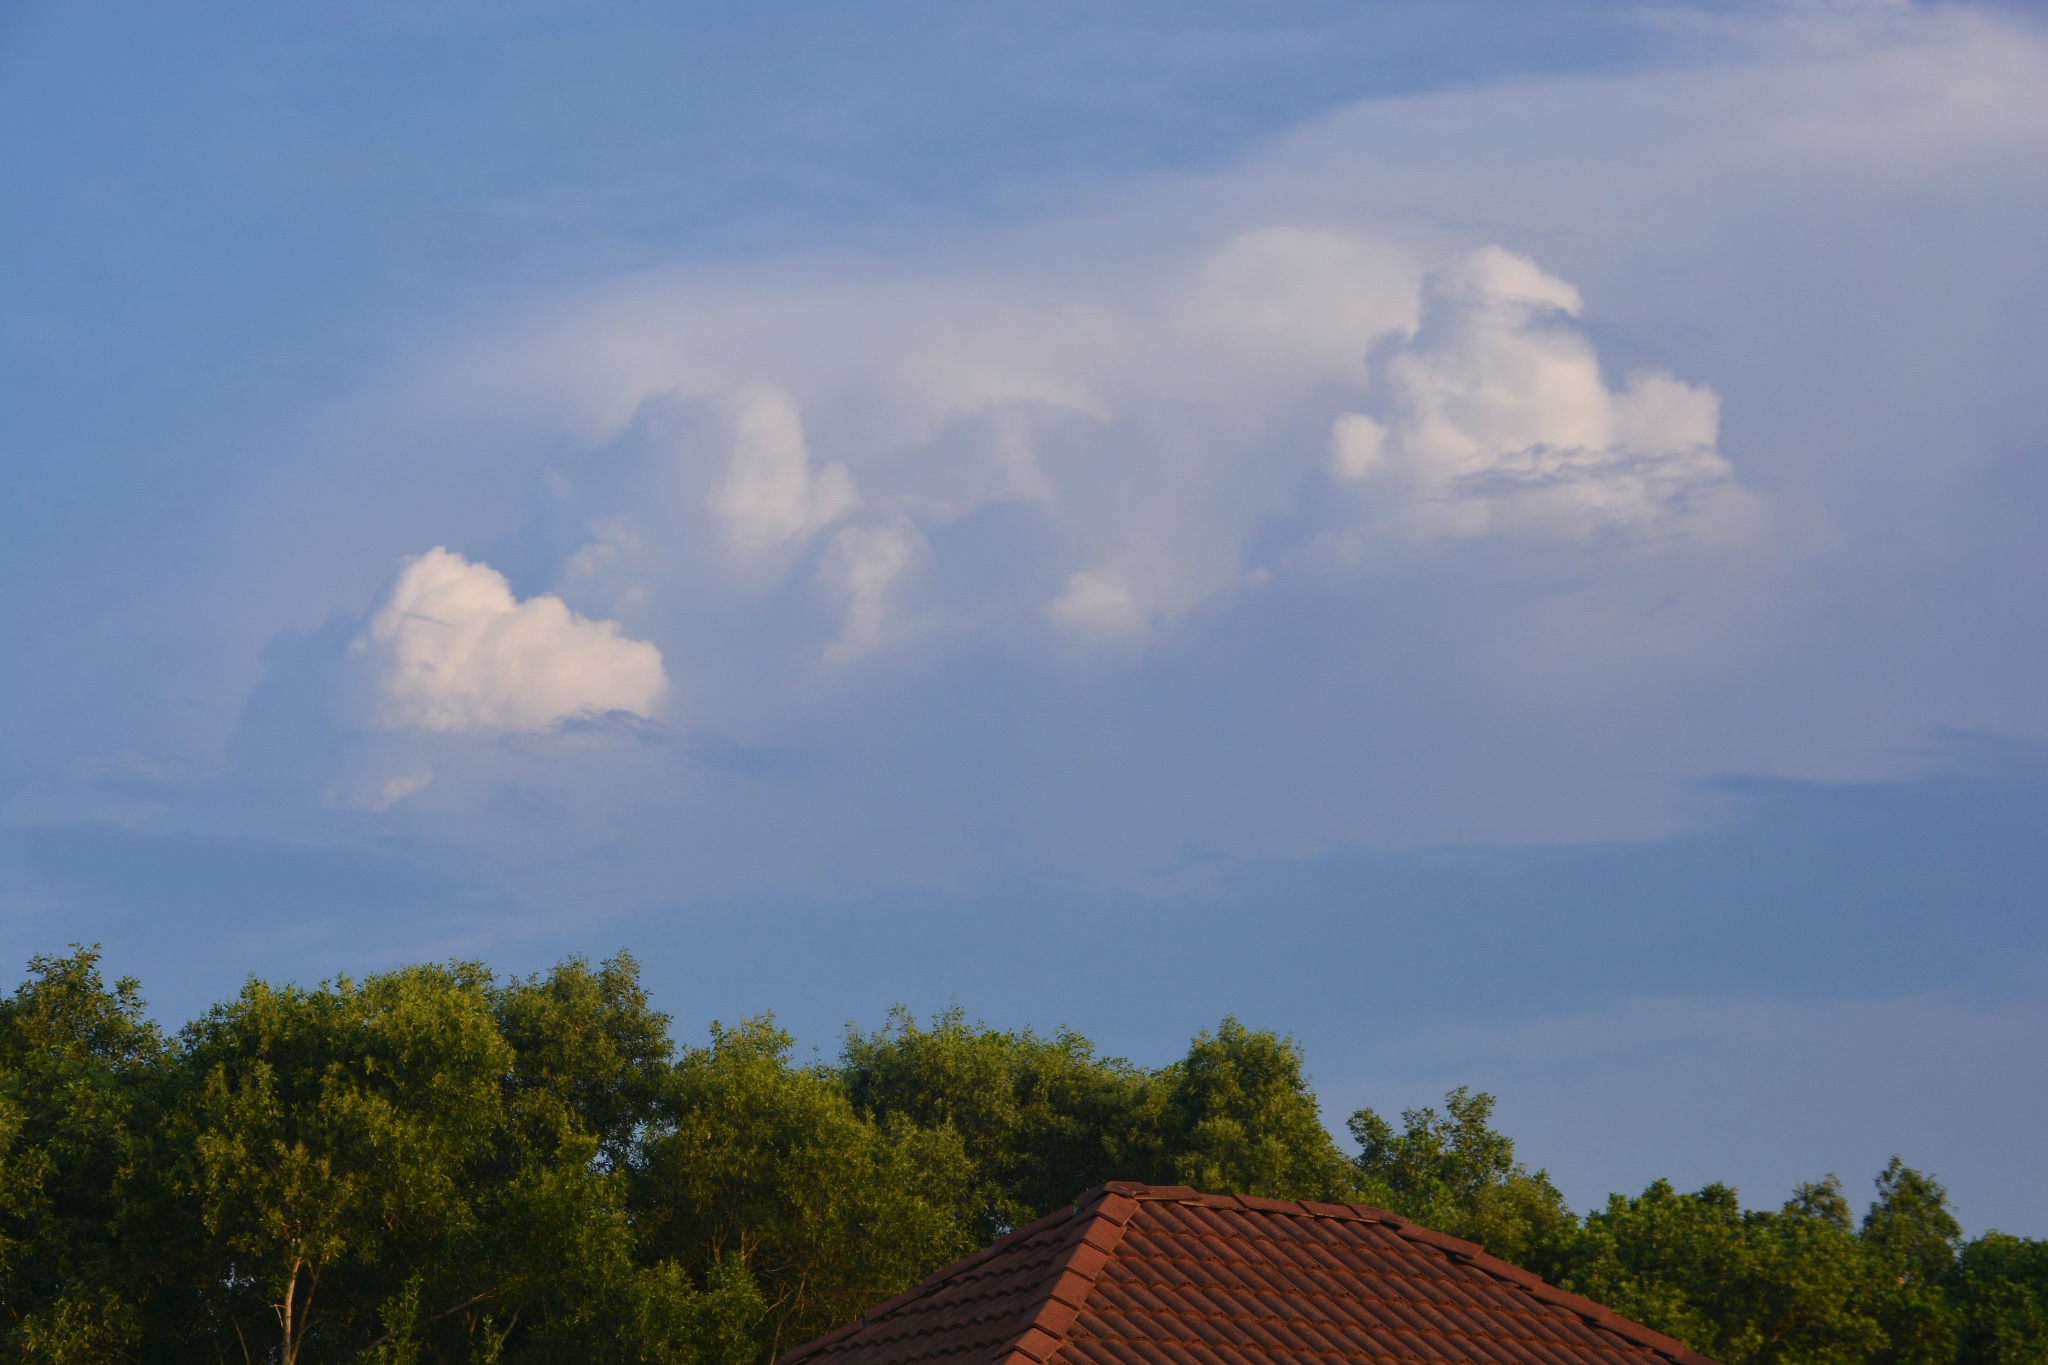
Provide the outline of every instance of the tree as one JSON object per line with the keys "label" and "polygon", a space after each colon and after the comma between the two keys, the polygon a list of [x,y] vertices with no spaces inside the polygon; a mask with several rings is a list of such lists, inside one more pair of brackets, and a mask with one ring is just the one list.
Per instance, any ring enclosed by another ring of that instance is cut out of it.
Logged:
{"label": "tree", "polygon": [[1081,1191],[1111,1179],[1189,1184],[1206,1190],[1343,1201],[1354,1193],[1356,1175],[1323,1126],[1297,1044],[1269,1031],[1248,1029],[1232,1017],[1196,1037],[1183,1059],[1152,1072],[1098,1054],[1087,1039],[1067,1029],[1046,1038],[1027,1030],[1011,1034],[968,1023],[956,1007],[922,1029],[900,1008],[875,1035],[850,1031],[837,1074],[859,1111],[880,1120],[899,1115],[925,1127],[947,1126],[958,1132],[981,1185],[973,1197],[975,1230],[984,1240],[1069,1203]]}
{"label": "tree", "polygon": [[1963,1245],[1947,1285],[1958,1315],[1958,1365],[2048,1365],[2048,1241],[2024,1239],[1993,1231]]}
{"label": "tree", "polygon": [[1876,1180],[1878,1195],[1863,1220],[1861,1238],[1881,1262],[1888,1286],[1877,1315],[1888,1341],[1874,1358],[1881,1365],[1940,1365],[1955,1358],[1957,1323],[1943,1286],[1952,1273],[1961,1236],[1960,1226],[1949,1209],[1945,1190],[1934,1178],[1906,1166],[1896,1154]]}
{"label": "tree", "polygon": [[152,1358],[237,1358],[280,1362],[440,1359],[738,1365],[753,1354],[750,1333],[766,1309],[743,1263],[717,1266],[694,1278],[685,1267],[643,1257],[626,1198],[648,1127],[667,1100],[666,1020],[647,1011],[629,958],[593,970],[573,959],[546,978],[500,985],[479,966],[419,967],[308,990],[252,984],[185,1030],[176,1053],[178,1091],[165,1123],[167,1224],[187,1230],[180,1278],[152,1301]]}
{"label": "tree", "polygon": [[1870,1308],[1884,1284],[1860,1239],[1830,1216],[1825,1186],[1811,1187],[1778,1212],[1742,1211],[1735,1190],[1717,1183],[1686,1195],[1659,1180],[1635,1198],[1612,1195],[1605,1209],[1590,1215],[1548,1270],[1564,1286],[1677,1339],[1725,1365],[1860,1365],[1887,1340]]}
{"label": "tree", "polygon": [[639,981],[637,961],[623,953],[593,969],[586,960],[574,956],[557,965],[545,978],[531,977],[494,987],[488,994],[498,1030],[513,1051],[508,1097],[514,1123],[537,1142],[560,1141],[560,1134],[575,1130],[596,1139],[600,1163],[607,1169],[626,1170],[639,1159],[642,1139],[664,1112],[673,1054],[669,1016],[653,1010]]}
{"label": "tree", "polygon": [[1900,1275],[1920,1284],[1936,1285],[1950,1273],[1956,1255],[1962,1229],[1948,1207],[1946,1191],[1934,1178],[1904,1165],[1896,1154],[1875,1181],[1879,1197],[1868,1209],[1860,1231],[1864,1241],[1879,1251]]}
{"label": "tree", "polygon": [[167,1041],[147,1019],[136,982],[104,982],[95,948],[32,960],[28,978],[0,1007],[0,1354],[28,1363],[273,1361],[279,1364],[758,1365],[907,1287],[932,1270],[1105,1180],[1130,1179],[1290,1198],[1365,1199],[1477,1242],[1732,1365],[2048,1365],[2048,1244],[1992,1233],[1965,1243],[1940,1183],[1894,1158],[1859,1225],[1835,1177],[1798,1186],[1780,1210],[1746,1210],[1726,1185],[1681,1195],[1664,1181],[1576,1222],[1544,1172],[1530,1172],[1492,1122],[1493,1097],[1460,1089],[1393,1125],[1368,1108],[1351,1116],[1355,1161],[1330,1141],[1296,1043],[1227,1018],[1157,1070],[1102,1056],[1076,1032],[994,1031],[951,1009],[921,1028],[899,1009],[876,1034],[851,1031],[836,1066],[792,1064],[790,1038],[766,1017],[712,1030],[709,1046],[677,1049],[627,955],[503,982],[475,963],[413,968],[306,989],[254,982]]}
{"label": "tree", "polygon": [[[209,1010],[181,1039],[188,1090],[170,1128],[184,1162],[176,1185],[208,1239],[193,1291],[247,1359],[271,1357],[257,1342],[270,1337],[279,1365],[297,1365],[314,1340],[366,1342],[375,1337],[368,1305],[397,1300],[434,1266],[470,1261],[481,1212],[473,1170],[486,1161],[505,1118],[502,1082],[515,1058],[496,1027],[481,968],[410,968],[357,983],[344,978],[314,992],[250,983],[234,1003]],[[433,1288],[480,1304],[490,1292],[468,1275],[443,1288],[446,1271],[432,1271]],[[428,1301],[434,1320],[464,1311],[452,1303]]]}
{"label": "tree", "polygon": [[1078,1193],[1129,1170],[1139,1134],[1133,1126],[1151,1078],[1123,1060],[1101,1058],[1087,1039],[1065,1028],[1048,1038],[1031,1031],[1004,1032],[969,1024],[957,1006],[936,1016],[925,1030],[900,1005],[873,1035],[849,1028],[836,1074],[858,1112],[877,1123],[900,1117],[924,1128],[949,1127],[958,1134],[977,1175],[972,1216],[976,1236],[984,1242],[1067,1204]]}
{"label": "tree", "polygon": [[1353,1113],[1347,1126],[1362,1150],[1357,1159],[1363,1196],[1430,1227],[1477,1242],[1511,1262],[1533,1266],[1578,1224],[1545,1171],[1529,1172],[1515,1157],[1513,1141],[1490,1127],[1494,1096],[1460,1087],[1447,1093],[1445,1115],[1428,1108],[1404,1110],[1401,1134],[1371,1108]]}
{"label": "tree", "polygon": [[1269,1030],[1249,1030],[1233,1017],[1226,1017],[1213,1035],[1204,1031],[1192,1042],[1186,1057],[1158,1073],[1157,1137],[1148,1178],[1188,1184],[1206,1190],[1289,1199],[1344,1201],[1355,1195],[1355,1171],[1324,1128],[1298,1044]]}
{"label": "tree", "polygon": [[649,1249],[705,1278],[734,1263],[750,1269],[767,1302],[756,1343],[767,1357],[842,1323],[911,1285],[931,1270],[974,1249],[975,1173],[958,1134],[951,1126],[921,1127],[900,1113],[876,1123],[862,1119],[833,1071],[790,1066],[790,1037],[764,1016],[729,1030],[714,1024],[710,1047],[684,1050],[670,1077],[668,1126],[650,1136],[636,1175],[635,1214]]}
{"label": "tree", "polygon": [[0,1005],[0,1305],[9,1339],[26,1359],[58,1361],[115,1358],[138,1339],[131,1252],[124,1239],[124,1188],[131,1167],[147,1158],[148,1091],[164,1059],[164,1040],[146,1017],[138,983],[126,977],[107,987],[99,970],[99,948],[74,945],[69,956],[31,958],[28,980]]}

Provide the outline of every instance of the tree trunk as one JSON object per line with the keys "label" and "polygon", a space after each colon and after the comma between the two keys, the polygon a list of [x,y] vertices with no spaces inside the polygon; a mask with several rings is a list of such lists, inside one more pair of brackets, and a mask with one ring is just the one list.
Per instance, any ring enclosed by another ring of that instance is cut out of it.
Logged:
{"label": "tree trunk", "polygon": [[[317,1276],[301,1256],[293,1259],[285,1287],[286,1292],[281,1303],[272,1306],[279,1319],[282,1337],[280,1365],[295,1365],[303,1349],[304,1339],[310,1324],[312,1298],[317,1286]],[[298,1286],[303,1273],[307,1281],[307,1291],[303,1305],[298,1302]]]}
{"label": "tree trunk", "polygon": [[288,1276],[282,1303],[277,1308],[282,1332],[281,1365],[295,1365],[296,1354],[293,1331],[294,1303],[301,1262],[295,1257]]}

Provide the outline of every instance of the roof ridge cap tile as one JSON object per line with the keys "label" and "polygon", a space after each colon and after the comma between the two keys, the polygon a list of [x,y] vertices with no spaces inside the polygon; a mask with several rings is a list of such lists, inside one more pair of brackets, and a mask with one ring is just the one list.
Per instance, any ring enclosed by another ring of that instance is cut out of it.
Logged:
{"label": "roof ridge cap tile", "polygon": [[1134,1181],[1107,1181],[1075,1196],[1077,1212],[1107,1194],[1118,1194],[1140,1202],[1171,1202],[1225,1209],[1238,1208],[1354,1221],[1377,1222],[1400,1227],[1415,1226],[1411,1221],[1382,1208],[1360,1204],[1345,1204],[1306,1200],[1275,1199],[1256,1195],[1207,1193],[1184,1185],[1158,1185]]}
{"label": "roof ridge cap tile", "polygon": [[1119,1194],[1138,1201],[1200,1203],[1205,1197],[1201,1192],[1184,1185],[1156,1185],[1130,1181],[1110,1181],[1087,1192],[1077,1200],[1077,1204],[1099,1192]]}
{"label": "roof ridge cap tile", "polygon": [[1119,1191],[1105,1189],[1098,1197],[1075,1210],[1076,1219],[1084,1223],[1052,1264],[1045,1292],[1022,1327],[991,1353],[995,1365],[1041,1365],[1065,1344],[1069,1330],[1090,1296],[1101,1273],[1114,1258],[1139,1201]]}
{"label": "roof ridge cap tile", "polygon": [[[1550,1284],[1529,1272],[1523,1272],[1536,1282],[1532,1285],[1523,1285],[1524,1290],[1541,1300],[1576,1313],[1590,1323],[1650,1349],[1675,1361],[1708,1365],[1718,1365],[1676,1340],[1616,1313],[1605,1305]],[[1481,1268],[1498,1275],[1491,1265]],[[1498,1259],[1487,1255],[1486,1261]]]}

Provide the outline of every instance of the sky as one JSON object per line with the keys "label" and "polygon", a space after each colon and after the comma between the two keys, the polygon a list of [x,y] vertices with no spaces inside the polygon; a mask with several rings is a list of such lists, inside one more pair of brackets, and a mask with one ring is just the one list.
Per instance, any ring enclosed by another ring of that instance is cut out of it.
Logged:
{"label": "sky", "polygon": [[1944,1180],[1968,1229],[2048,1235],[2048,336],[2048,22],[2031,6],[1882,3],[1195,3],[356,4],[11,5],[0,28],[0,954],[12,961],[95,941],[173,1026],[254,976],[304,982],[459,956],[515,973],[629,949],[680,1036],[771,1010],[810,1055],[903,1006],[1090,1035],[1109,1052],[1157,1066],[1227,1014],[1299,1039],[1330,1122],[1484,1087],[1521,1152],[1583,1209],[1657,1179],[1733,1182],[1758,1207],[1831,1170],[1859,1191],[1895,1151]]}

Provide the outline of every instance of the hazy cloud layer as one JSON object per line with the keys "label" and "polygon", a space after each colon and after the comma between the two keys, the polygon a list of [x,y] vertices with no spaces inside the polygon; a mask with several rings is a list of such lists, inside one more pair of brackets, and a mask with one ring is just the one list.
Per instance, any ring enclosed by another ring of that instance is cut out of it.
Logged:
{"label": "hazy cloud layer", "polygon": [[[2039,259],[2022,206],[2041,197],[2048,49],[2033,30],[1975,12],[1858,11],[1700,24],[1717,55],[1671,71],[1515,83],[1367,103],[1305,127],[1221,174],[1140,183],[1083,213],[860,258],[765,258],[662,270],[563,291],[431,348],[330,422],[335,457],[297,497],[347,506],[359,450],[432,450],[439,493],[407,509],[404,527],[329,525],[307,612],[358,610],[393,560],[439,541],[469,556],[461,584],[508,575],[464,634],[388,622],[374,708],[325,706],[362,732],[325,785],[371,807],[430,768],[436,783],[390,811],[456,816],[508,782],[527,800],[621,762],[617,795],[570,802],[530,848],[625,836],[649,806],[693,811],[690,836],[645,856],[648,884],[904,875],[939,882],[1015,858],[1143,882],[1192,847],[1294,856],[1348,843],[1643,836],[1686,824],[1697,779],[1721,771],[1853,779],[1914,772],[1937,728],[2034,734],[2048,665],[2012,622],[2040,572],[2009,485],[2028,437],[1995,425],[2031,381],[2015,369],[1957,357],[2029,355],[2039,329],[2004,304]],[[804,790],[738,794],[691,749],[579,749],[572,779],[556,758],[465,743],[603,710],[661,716],[711,745],[803,755]],[[546,615],[572,647],[553,674],[512,642]]]}
{"label": "hazy cloud layer", "polygon": [[[1318,1081],[1399,1074],[1414,1100],[1480,1069],[1569,1098],[1568,1072],[1608,1077],[1552,1111],[1587,1150],[1615,1150],[1598,1098],[1696,1073],[1730,1124],[1718,1146],[1781,1153],[1765,1066],[1778,1030],[1815,1040],[1797,1070],[1881,1075],[1883,1045],[1923,1027],[1989,1063],[1949,1089],[1927,1051],[1902,1090],[1996,1116],[2039,1044],[1979,1045],[2039,1016],[2041,787],[1957,778],[2047,735],[2048,34],[2029,12],[1947,4],[1112,6],[1076,27],[1029,6],[952,14],[804,6],[706,37],[704,14],[593,6],[375,16],[271,7],[213,26],[44,6],[2,54],[0,161],[23,190],[0,205],[9,473],[1,572],[0,877],[23,953],[82,936],[187,945],[227,984],[428,957],[653,946],[679,1019],[805,1002],[809,1034],[950,994],[1049,1027],[1044,981],[1068,982],[1067,1021],[1162,1060],[1224,1009],[1332,1041]],[[2007,1191],[2036,1156],[1928,1127],[1927,1165]],[[1879,1106],[1825,1136],[1849,1176],[1899,1109]],[[1599,1047],[1647,1032],[1656,1047],[1602,1072]],[[1385,1019],[1418,1028],[1408,1063],[1379,1048]],[[1509,1046],[1545,1018],[1548,1062]]]}

